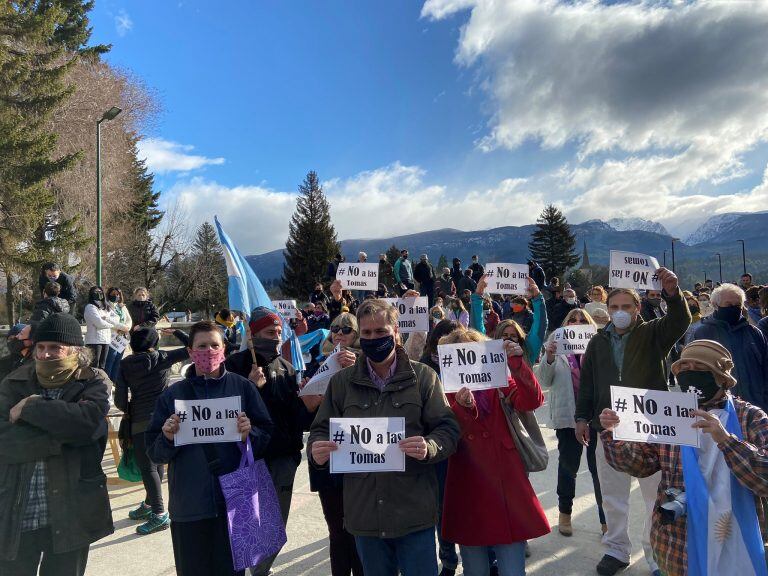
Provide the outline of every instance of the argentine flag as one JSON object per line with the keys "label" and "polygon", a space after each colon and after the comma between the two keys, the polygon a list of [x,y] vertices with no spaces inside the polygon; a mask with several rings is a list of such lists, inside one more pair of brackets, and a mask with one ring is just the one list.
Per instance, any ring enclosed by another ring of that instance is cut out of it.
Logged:
{"label": "argentine flag", "polygon": [[257,307],[262,306],[274,311],[283,320],[283,341],[290,341],[292,362],[298,378],[305,369],[305,365],[298,340],[287,319],[282,316],[275,308],[262,284],[249,264],[223,229],[217,218],[214,217],[215,223],[223,250],[229,279],[228,290],[229,309],[242,311],[246,317],[246,323],[250,318],[250,312]]}

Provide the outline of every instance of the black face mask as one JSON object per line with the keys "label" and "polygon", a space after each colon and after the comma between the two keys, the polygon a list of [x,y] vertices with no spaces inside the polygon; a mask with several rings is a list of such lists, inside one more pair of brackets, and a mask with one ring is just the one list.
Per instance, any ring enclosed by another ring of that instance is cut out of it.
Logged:
{"label": "black face mask", "polygon": [[104,297],[102,292],[98,291],[93,293],[93,300],[98,301],[102,301]]}
{"label": "black face mask", "polygon": [[727,306],[718,308],[713,312],[713,317],[718,320],[724,321],[730,325],[735,325],[741,318],[742,312],[740,306]]}
{"label": "black face mask", "polygon": [[120,297],[116,294],[113,294],[108,297],[108,299],[109,301],[115,303],[120,301]]}
{"label": "black face mask", "polygon": [[279,355],[281,341],[277,339],[273,339],[254,337],[252,339],[253,348],[258,360],[258,365],[262,366],[271,364]]}
{"label": "black face mask", "polygon": [[382,362],[388,358],[395,346],[394,335],[388,335],[380,338],[368,339],[360,338],[360,346],[364,354],[372,361],[376,363]]}
{"label": "black face mask", "polygon": [[710,401],[718,392],[720,388],[716,381],[713,373],[708,371],[687,370],[678,373],[676,377],[678,384],[683,392],[687,392],[691,388],[698,390],[698,401],[700,407]]}
{"label": "black face mask", "polygon": [[21,356],[22,352],[25,348],[23,341],[14,338],[12,339],[8,339],[7,343],[7,347],[9,351],[12,356]]}
{"label": "black face mask", "polygon": [[661,299],[659,298],[648,298],[647,301],[654,307],[659,307],[661,303]]}
{"label": "black face mask", "polygon": [[692,315],[695,315],[700,313],[700,309],[699,306],[697,306],[689,305],[689,309]]}

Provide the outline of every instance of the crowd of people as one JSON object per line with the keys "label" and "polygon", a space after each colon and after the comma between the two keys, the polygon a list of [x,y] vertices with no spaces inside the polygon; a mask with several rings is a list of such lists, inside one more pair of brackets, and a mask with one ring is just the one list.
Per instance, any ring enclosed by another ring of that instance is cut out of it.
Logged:
{"label": "crowd of people", "polygon": [[[181,425],[174,401],[238,397],[237,434],[267,466],[284,524],[288,522],[296,473],[306,449],[311,489],[318,493],[328,531],[332,576],[453,576],[460,565],[467,576],[524,576],[530,542],[551,530],[508,422],[508,412],[531,413],[547,403],[547,423],[557,434],[558,533],[566,539],[575,533],[572,517],[578,471],[585,451],[604,553],[595,566],[598,574],[611,576],[630,563],[629,504],[632,479],[637,477],[645,505],[643,547],[649,574],[668,576],[708,574],[766,574],[763,498],[768,496],[768,287],[756,286],[748,273],[736,284],[699,283],[684,292],[672,270],[658,269],[661,289],[644,291],[595,285],[580,293],[530,262],[526,292],[516,295],[489,294],[486,271],[476,255],[465,269],[458,258],[437,272],[425,254],[413,265],[406,249],[393,264],[380,255],[377,292],[344,291],[334,274],[343,257],[339,254],[289,322],[296,335],[318,335],[303,353],[307,369],[298,375],[283,337],[284,319],[268,306],[246,311],[219,310],[214,321],[197,321],[187,332],[156,329],[159,315],[146,288],[137,288],[127,304],[119,287],[91,287],[84,310],[85,332],[73,315],[77,300],[73,279],[51,263],[42,268],[40,297],[28,325],[15,325],[8,334],[8,354],[0,363],[0,575],[83,575],[91,544],[114,531],[102,462],[107,436],[106,416],[112,403],[124,413],[120,438],[133,448],[144,486],[144,497],[128,515],[142,536],[169,528],[177,572],[183,576],[244,574],[234,569],[224,498],[217,478],[238,468],[242,456],[237,443],[174,444]],[[702,431],[699,449],[615,440],[612,433],[622,417],[611,407],[611,385],[646,389],[690,391],[699,395],[694,426]],[[330,474],[329,462],[338,445],[330,436],[331,418],[402,417],[406,433],[398,445],[406,460],[404,472]],[[489,341],[502,340],[509,376],[495,389],[444,393],[437,353],[438,345]],[[428,298],[429,331],[401,335],[397,310],[382,297]],[[584,354],[558,354],[553,332],[580,324],[598,328]],[[322,395],[298,394],[332,352],[341,366]],[[669,514],[667,503],[686,492],[688,513]],[[249,568],[252,575],[267,576],[276,558],[276,554]],[[161,332],[180,340],[178,349],[159,349]],[[192,360],[181,379],[171,384],[172,365]],[[167,512],[161,487],[168,468]]]}

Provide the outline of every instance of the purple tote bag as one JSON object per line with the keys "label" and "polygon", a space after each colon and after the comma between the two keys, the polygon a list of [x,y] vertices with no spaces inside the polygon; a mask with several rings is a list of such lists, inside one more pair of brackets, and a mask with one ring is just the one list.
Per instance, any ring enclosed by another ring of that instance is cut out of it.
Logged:
{"label": "purple tote bag", "polygon": [[255,462],[249,437],[246,442],[237,443],[243,453],[239,468],[233,472],[220,476],[219,480],[226,503],[228,519],[228,526],[234,566],[234,570],[244,570],[277,553],[287,542],[286,530],[281,515],[278,498],[269,472],[263,459]]}

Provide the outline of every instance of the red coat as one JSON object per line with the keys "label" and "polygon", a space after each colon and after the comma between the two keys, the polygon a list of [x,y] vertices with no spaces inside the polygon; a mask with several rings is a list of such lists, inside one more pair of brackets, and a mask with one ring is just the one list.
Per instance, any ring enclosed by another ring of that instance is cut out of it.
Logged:
{"label": "red coat", "polygon": [[[491,410],[486,416],[480,416],[476,407],[469,410],[456,403],[454,393],[447,396],[461,427],[462,434],[456,453],[450,458],[447,473],[441,535],[448,541],[469,546],[486,546],[512,543],[539,537],[550,532],[548,521],[532,487],[521,459],[509,431],[503,411],[497,396],[498,392],[494,389],[486,392],[492,394]],[[540,387],[529,366],[519,357],[512,357],[508,363],[512,376],[509,386],[502,390],[508,397],[511,393],[512,405],[519,410],[534,410],[543,404],[544,398]]]}

